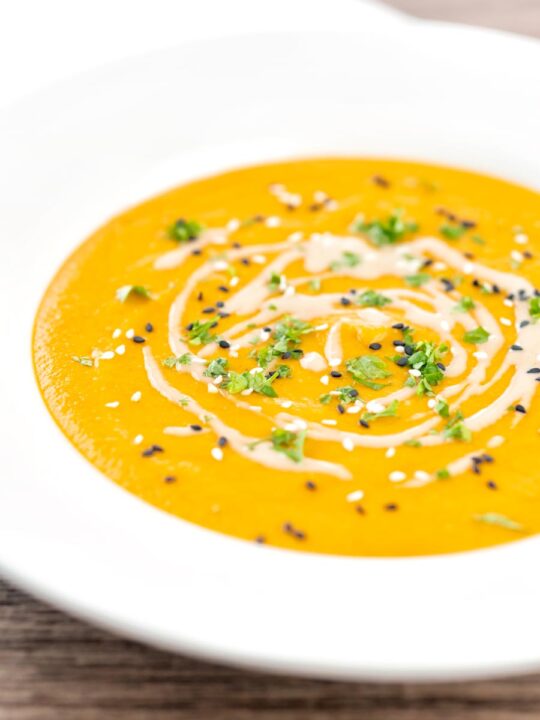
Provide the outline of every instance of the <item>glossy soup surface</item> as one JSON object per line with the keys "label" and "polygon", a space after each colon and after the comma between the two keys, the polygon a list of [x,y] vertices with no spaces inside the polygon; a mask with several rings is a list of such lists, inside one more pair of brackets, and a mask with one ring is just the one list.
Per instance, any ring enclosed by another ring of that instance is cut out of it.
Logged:
{"label": "glossy soup surface", "polygon": [[161,509],[208,528],[254,542],[332,554],[386,556],[435,554],[478,548],[518,539],[540,530],[540,475],[536,461],[539,446],[540,300],[534,292],[539,285],[540,198],[535,192],[478,174],[408,162],[354,159],[319,159],[251,167],[184,185],[120,214],[98,230],[73,253],[52,281],[37,315],[34,344],[35,368],[44,399],[59,427],[86,458],[116,483]]}

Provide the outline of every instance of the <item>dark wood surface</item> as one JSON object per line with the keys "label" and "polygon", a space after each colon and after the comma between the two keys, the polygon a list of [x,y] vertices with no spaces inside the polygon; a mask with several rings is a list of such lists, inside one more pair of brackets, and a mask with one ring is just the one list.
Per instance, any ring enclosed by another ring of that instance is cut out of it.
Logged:
{"label": "dark wood surface", "polygon": [[[89,627],[58,612],[0,582],[0,720],[249,720],[327,720],[540,720],[540,676],[499,681],[429,686],[332,683],[278,677],[221,667],[154,650]],[[507,29],[540,37],[540,0],[389,0],[389,4],[421,16],[462,21]]]}

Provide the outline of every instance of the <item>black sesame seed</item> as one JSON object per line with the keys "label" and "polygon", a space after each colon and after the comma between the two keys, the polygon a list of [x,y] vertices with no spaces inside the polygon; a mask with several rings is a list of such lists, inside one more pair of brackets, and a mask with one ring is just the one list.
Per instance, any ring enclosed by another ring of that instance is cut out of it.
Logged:
{"label": "black sesame seed", "polygon": [[358,514],[365,515],[365,510],[362,505],[358,505],[354,507],[356,508],[355,509]]}
{"label": "black sesame seed", "polygon": [[492,292],[495,294],[500,294],[501,291],[500,290],[499,286],[495,284],[493,284],[492,287]]}
{"label": "black sesame seed", "polygon": [[405,355],[410,356],[414,354],[414,347],[410,345],[405,345],[404,348]]}
{"label": "black sesame seed", "polygon": [[281,353],[281,359],[287,360],[291,358],[292,357],[292,353],[288,351]]}
{"label": "black sesame seed", "polygon": [[402,330],[406,327],[405,326],[403,323],[395,323],[397,324],[393,324],[392,327],[393,329]]}
{"label": "black sesame seed", "polygon": [[220,318],[226,318],[230,317],[230,313],[222,311],[221,311],[217,313]]}
{"label": "black sesame seed", "polygon": [[531,324],[529,320],[522,320],[519,325],[520,328],[523,328]]}
{"label": "black sesame seed", "polygon": [[444,372],[445,370],[446,372],[446,367],[442,362],[438,362],[437,365],[438,368]]}
{"label": "black sesame seed", "polygon": [[264,332],[267,332],[268,333],[272,331],[272,328],[268,326],[263,328]]}
{"label": "black sesame seed", "polygon": [[392,344],[396,347],[403,347],[405,344],[403,340],[394,340]]}
{"label": "black sesame seed", "polygon": [[512,344],[514,345],[511,345],[510,349],[514,351],[522,351],[523,349],[523,347],[517,344]]}
{"label": "black sesame seed", "polygon": [[134,343],[139,344],[143,343],[145,342],[145,338],[141,337],[142,336],[135,335],[132,339]]}
{"label": "black sesame seed", "polygon": [[202,254],[202,250],[201,250],[197,248],[191,251],[191,254],[195,256],[200,256]]}
{"label": "black sesame seed", "polygon": [[337,407],[337,409],[340,414],[344,414],[345,413],[345,409],[342,404],[338,404]]}
{"label": "black sesame seed", "polygon": [[172,483],[176,482],[176,477],[171,475],[169,475],[164,478],[164,482],[167,483]]}
{"label": "black sesame seed", "polygon": [[154,443],[151,447],[154,453],[155,452],[164,452],[164,450],[162,446],[155,444]]}
{"label": "black sesame seed", "polygon": [[384,506],[384,508],[385,510],[390,511],[397,511],[398,509],[398,505],[395,503],[389,503]]}
{"label": "black sesame seed", "polygon": [[153,332],[154,328],[153,324],[149,322],[145,324],[145,330],[150,333],[151,332]]}
{"label": "black sesame seed", "polygon": [[363,428],[369,429],[369,424],[366,420],[362,419],[360,419],[359,422],[360,426],[365,427]]}
{"label": "black sesame seed", "polygon": [[336,370],[332,370],[330,373],[330,376],[334,378],[340,378],[342,377],[342,373]]}
{"label": "black sesame seed", "polygon": [[489,489],[494,490],[498,489],[498,487],[496,483],[495,482],[490,480],[490,481],[487,482],[486,485]]}
{"label": "black sesame seed", "polygon": [[217,301],[216,303],[216,307],[221,309],[222,308],[226,305],[225,304],[223,301]]}
{"label": "black sesame seed", "polygon": [[514,409],[516,410],[514,411],[524,414],[526,414],[526,410],[524,406],[520,404],[516,404]]}
{"label": "black sesame seed", "polygon": [[216,310],[216,308],[211,306],[203,309],[202,312],[204,314],[211,314],[215,312]]}
{"label": "black sesame seed", "polygon": [[380,350],[382,347],[381,343],[376,342],[369,344],[369,349],[374,350]]}
{"label": "black sesame seed", "polygon": [[481,287],[481,284],[479,280],[475,278],[475,279],[472,280],[472,284],[473,286],[478,288]]}
{"label": "black sesame seed", "polygon": [[243,265],[248,266],[250,265],[250,261],[249,258],[242,258],[240,261]]}
{"label": "black sesame seed", "polygon": [[230,348],[230,344],[228,341],[224,340],[220,340],[219,343],[218,342],[220,348],[226,349]]}
{"label": "black sesame seed", "polygon": [[527,372],[529,374],[540,374],[540,368],[536,367],[532,367],[534,368],[530,368]]}
{"label": "black sesame seed", "polygon": [[463,219],[465,220],[461,220],[461,225],[465,228],[474,228],[478,225],[477,224],[475,221],[469,220]]}
{"label": "black sesame seed", "polygon": [[152,447],[151,447],[142,451],[141,454],[143,457],[151,457],[154,453]]}
{"label": "black sesame seed", "polygon": [[233,242],[232,245],[233,248],[236,249],[240,249],[242,247],[241,243],[237,242]]}
{"label": "black sesame seed", "polygon": [[352,397],[356,398],[358,395],[359,394],[357,390],[355,389],[350,389],[349,392],[350,397]]}
{"label": "black sesame seed", "polygon": [[264,544],[266,541],[265,537],[261,535],[260,535],[255,538],[255,543],[260,544]]}
{"label": "black sesame seed", "polygon": [[306,534],[302,531],[298,530],[295,530],[294,533],[293,532],[295,538],[299,540],[303,540],[306,538]]}
{"label": "black sesame seed", "polygon": [[227,286],[221,285],[219,287],[218,285],[218,290],[224,293],[228,293],[229,292],[229,288]]}
{"label": "black sesame seed", "polygon": [[194,325],[193,323],[189,323],[186,327],[187,332],[192,330]]}
{"label": "black sesame seed", "polygon": [[494,461],[494,457],[486,453],[483,453],[481,457],[483,462],[489,463],[493,463]]}
{"label": "black sesame seed", "polygon": [[224,436],[220,436],[217,441],[218,448],[219,447],[225,447],[228,443],[228,439]]}
{"label": "black sesame seed", "polygon": [[349,298],[345,297],[341,297],[340,300],[341,305],[345,306],[349,306],[351,305],[351,301]]}
{"label": "black sesame seed", "polygon": [[202,426],[201,426],[197,424],[191,424],[190,427],[193,431],[198,432],[202,431]]}
{"label": "black sesame seed", "polygon": [[202,291],[200,291],[197,295],[197,299],[198,301],[202,301],[204,297]]}
{"label": "black sesame seed", "polygon": [[444,291],[446,292],[450,292],[455,289],[455,286],[453,282],[446,278],[441,278],[440,280],[444,287]]}
{"label": "black sesame seed", "polygon": [[400,367],[404,367],[408,365],[408,358],[407,356],[404,356],[399,358],[394,362]]}
{"label": "black sesame seed", "polygon": [[305,486],[307,489],[313,491],[317,489],[317,486],[313,481],[309,480],[307,482],[306,480]]}
{"label": "black sesame seed", "polygon": [[390,186],[390,182],[387,179],[380,175],[374,175],[372,178],[373,183],[382,188],[387,188]]}

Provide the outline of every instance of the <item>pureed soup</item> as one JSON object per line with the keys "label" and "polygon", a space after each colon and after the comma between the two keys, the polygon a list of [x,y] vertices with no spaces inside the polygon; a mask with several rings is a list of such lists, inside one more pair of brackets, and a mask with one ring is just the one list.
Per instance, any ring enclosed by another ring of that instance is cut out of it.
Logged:
{"label": "pureed soup", "polygon": [[479,548],[513,540],[540,531],[540,474],[536,461],[539,446],[540,314],[540,266],[536,254],[540,233],[540,195],[491,177],[426,164],[353,158],[304,160],[242,169],[179,187],[115,217],[73,253],[50,285],[37,315],[34,345],[35,368],[45,402],[64,433],[88,460],[114,481],[155,506],[200,525],[255,542],[307,551],[364,556],[424,555]]}

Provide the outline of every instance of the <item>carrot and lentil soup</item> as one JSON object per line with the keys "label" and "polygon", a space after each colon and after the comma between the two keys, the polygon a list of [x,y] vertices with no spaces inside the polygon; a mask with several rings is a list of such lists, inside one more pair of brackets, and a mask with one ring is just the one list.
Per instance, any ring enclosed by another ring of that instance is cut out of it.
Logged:
{"label": "carrot and lentil soup", "polygon": [[535,192],[493,178],[448,168],[398,160],[314,159],[250,167],[188,184],[152,199],[110,220],[72,254],[50,285],[37,315],[34,343],[35,368],[44,400],[63,432],[88,460],[121,486],[159,508],[205,527],[256,542],[322,553],[367,556],[425,555],[491,546],[540,531],[540,473],[535,462],[539,439],[540,321],[540,264],[534,251],[540,238],[540,198]]}

